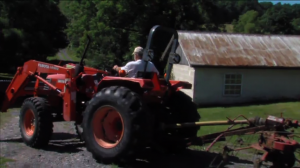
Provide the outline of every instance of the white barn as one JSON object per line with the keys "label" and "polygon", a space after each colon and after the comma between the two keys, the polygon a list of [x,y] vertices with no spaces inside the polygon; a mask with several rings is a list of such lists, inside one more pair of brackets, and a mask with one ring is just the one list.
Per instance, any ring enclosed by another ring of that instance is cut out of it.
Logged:
{"label": "white barn", "polygon": [[266,101],[284,99],[294,99],[298,100],[300,97],[300,36],[262,35],[231,34],[178,31],[179,35],[179,45],[176,52],[181,55],[181,60],[179,64],[175,64],[173,68],[173,79],[185,81],[192,83],[192,89],[184,90],[184,92],[190,96],[197,105],[230,105],[240,103],[250,103],[254,101]]}

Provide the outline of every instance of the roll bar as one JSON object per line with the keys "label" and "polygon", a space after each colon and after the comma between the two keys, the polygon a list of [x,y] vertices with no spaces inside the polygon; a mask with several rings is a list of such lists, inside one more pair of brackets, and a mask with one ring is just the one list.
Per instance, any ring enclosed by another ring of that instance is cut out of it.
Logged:
{"label": "roll bar", "polygon": [[152,40],[154,33],[158,30],[164,31],[172,33],[174,37],[172,41],[172,47],[169,55],[168,62],[168,68],[166,73],[166,77],[165,79],[168,84],[169,84],[169,81],[172,69],[174,63],[179,63],[180,61],[180,56],[177,54],[175,52],[176,49],[178,44],[178,34],[176,30],[158,25],[152,27],[149,33],[147,44],[145,49],[144,50],[143,55],[143,59],[146,63],[145,65],[144,72],[146,72],[147,67],[149,59],[149,55],[151,59],[152,60],[154,56],[153,53],[153,51],[151,49],[152,44]]}

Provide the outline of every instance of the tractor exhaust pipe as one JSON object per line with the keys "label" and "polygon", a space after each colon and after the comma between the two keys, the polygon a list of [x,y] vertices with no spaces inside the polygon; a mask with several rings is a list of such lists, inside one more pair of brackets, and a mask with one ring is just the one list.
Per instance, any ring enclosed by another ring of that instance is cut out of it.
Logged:
{"label": "tractor exhaust pipe", "polygon": [[87,35],[88,41],[88,43],[87,43],[83,54],[79,64],[82,66],[84,66],[83,63],[84,60],[89,46],[90,44],[90,42],[91,40],[89,35]]}

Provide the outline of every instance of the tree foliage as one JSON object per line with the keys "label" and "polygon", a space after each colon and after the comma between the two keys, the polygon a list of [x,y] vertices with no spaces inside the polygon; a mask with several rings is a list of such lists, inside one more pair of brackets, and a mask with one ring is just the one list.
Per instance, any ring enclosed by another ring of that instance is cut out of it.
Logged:
{"label": "tree foliage", "polygon": [[12,65],[19,66],[29,59],[34,59],[44,61],[48,55],[55,55],[60,48],[65,48],[68,44],[67,37],[63,30],[66,28],[67,19],[60,11],[55,1],[40,0],[24,1],[13,1],[5,0],[0,2],[0,60],[3,66],[1,68],[11,67]]}
{"label": "tree foliage", "polygon": [[298,34],[300,33],[299,28],[299,22],[300,8],[300,4],[295,4],[293,5],[277,3],[275,6],[269,3],[262,3],[261,7],[262,6],[264,10],[263,12],[258,8],[254,10],[248,11],[244,14],[239,17],[238,21],[233,21],[234,31],[240,33],[249,33],[270,34],[286,34],[284,35]]}
{"label": "tree foliage", "polygon": [[[260,3],[256,0],[242,1],[224,1],[202,0],[197,1],[189,0],[143,0],[139,1],[135,0],[99,0],[81,1],[62,1],[60,4],[61,11],[66,15],[70,22],[66,31],[71,43],[70,47],[77,50],[78,57],[83,52],[86,40],[86,35],[90,35],[93,41],[88,54],[88,64],[95,67],[100,68],[110,67],[114,64],[123,65],[128,61],[133,59],[131,53],[134,47],[139,46],[145,46],[148,33],[151,27],[155,25],[161,25],[180,30],[187,30],[210,31],[219,32],[223,30],[223,25],[232,23],[234,26],[234,32],[241,33],[278,34],[295,34],[299,33],[299,5],[284,5],[278,4],[274,5],[268,2],[264,3]],[[153,48],[156,52],[156,56],[160,57],[170,37],[165,34],[158,35]],[[153,61],[158,64],[158,58]]]}
{"label": "tree foliage", "polygon": [[[71,42],[70,47],[77,49],[78,56],[83,52],[86,35],[90,35],[93,41],[88,54],[88,64],[102,69],[106,65],[112,66],[114,64],[124,65],[125,62],[133,59],[131,54],[135,46],[145,46],[148,33],[151,28],[155,25],[160,25],[172,28],[184,30],[205,30],[209,27],[218,30],[218,25],[210,23],[212,12],[207,9],[215,7],[213,3],[207,1],[199,2],[192,0],[168,0],[164,1],[158,0],[145,0],[141,1],[133,0],[93,0],[89,1],[81,1],[61,2],[60,6],[63,12],[71,22],[69,23],[66,31]],[[156,42],[154,47],[157,55],[161,53],[166,45],[160,45],[168,43],[170,39],[167,35],[161,34]],[[203,27],[207,22],[209,25]]]}
{"label": "tree foliage", "polygon": [[248,11],[244,14],[240,16],[238,22],[234,21],[233,23],[234,27],[234,31],[236,32],[253,33],[259,33],[260,31],[259,27],[257,27],[258,17],[259,13],[258,12],[254,10],[249,10],[251,11]]}
{"label": "tree foliage", "polygon": [[[270,2],[259,3],[258,0],[238,1],[192,0],[93,0],[86,1],[80,0],[64,1],[50,0],[14,1],[4,0],[0,2],[0,52],[1,56],[0,61],[5,62],[9,65],[17,61],[22,63],[29,59],[45,60],[46,56],[55,55],[59,49],[67,46],[72,50],[76,51],[77,57],[80,57],[84,50],[87,39],[87,35],[91,36],[92,42],[87,54],[87,64],[91,66],[103,69],[106,68],[111,68],[114,64],[123,65],[128,61],[133,59],[131,54],[135,46],[145,46],[150,28],[157,24],[179,30],[189,30],[217,32],[225,32],[225,24],[232,24],[234,33],[279,34],[300,34],[300,4],[296,4],[292,5],[279,3],[275,5]],[[158,67],[161,72],[164,68],[166,61],[160,62],[159,58],[164,50],[171,36],[169,34],[159,33],[154,37],[154,44],[153,48],[156,56],[154,62]]]}

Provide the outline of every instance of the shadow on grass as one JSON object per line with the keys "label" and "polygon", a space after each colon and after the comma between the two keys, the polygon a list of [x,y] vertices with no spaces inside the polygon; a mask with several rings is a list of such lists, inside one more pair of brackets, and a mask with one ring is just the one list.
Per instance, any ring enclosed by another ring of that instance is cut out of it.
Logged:
{"label": "shadow on grass", "polygon": [[[193,168],[201,168],[216,167],[221,163],[222,159],[221,155],[220,155],[216,153],[210,153],[202,151],[190,150],[188,149],[184,152],[179,154],[173,155],[164,155],[151,152],[145,152],[144,156],[141,156],[141,160],[135,162],[125,166],[123,167],[133,168],[137,168],[141,167],[146,168],[163,168],[167,167],[178,168],[186,168],[184,167]],[[243,160],[233,156],[229,156],[228,160],[230,161],[225,165],[230,167],[231,163],[231,162],[238,163],[249,164],[253,164],[253,162],[245,160]]]}

